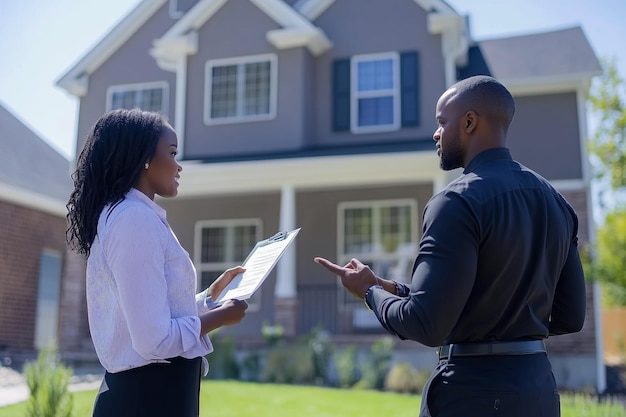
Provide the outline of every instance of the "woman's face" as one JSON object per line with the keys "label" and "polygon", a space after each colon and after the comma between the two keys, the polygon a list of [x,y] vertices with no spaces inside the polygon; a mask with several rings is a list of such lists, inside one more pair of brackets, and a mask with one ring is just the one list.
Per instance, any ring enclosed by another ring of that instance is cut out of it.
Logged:
{"label": "woman's face", "polygon": [[167,124],[160,137],[153,156],[149,163],[148,169],[144,169],[138,183],[138,187],[143,192],[153,199],[155,194],[164,197],[173,197],[177,195],[177,189],[179,184],[180,174],[182,168],[175,159],[177,152],[177,136],[173,129]]}

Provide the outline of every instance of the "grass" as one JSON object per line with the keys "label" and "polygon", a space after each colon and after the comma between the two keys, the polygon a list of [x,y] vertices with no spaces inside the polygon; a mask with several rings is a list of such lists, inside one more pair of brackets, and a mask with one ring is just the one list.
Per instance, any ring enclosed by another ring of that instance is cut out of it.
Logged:
{"label": "grass", "polygon": [[[378,417],[386,415],[397,417],[415,417],[419,412],[420,401],[419,396],[369,391],[348,390],[302,386],[244,383],[231,381],[204,381],[201,390],[201,417],[244,417],[248,416],[261,417],[341,417],[345,416],[366,417]],[[613,403],[596,403],[593,399],[580,395],[562,395],[562,417],[626,417],[626,410],[623,406]],[[96,391],[86,391],[74,394],[74,417],[90,417]],[[22,403],[0,408],[0,417],[25,417],[26,403]]]}

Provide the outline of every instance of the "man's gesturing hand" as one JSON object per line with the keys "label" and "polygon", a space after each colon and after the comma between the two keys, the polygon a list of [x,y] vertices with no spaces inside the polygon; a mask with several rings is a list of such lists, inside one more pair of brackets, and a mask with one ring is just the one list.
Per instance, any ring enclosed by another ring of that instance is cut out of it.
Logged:
{"label": "man's gesturing hand", "polygon": [[368,288],[377,283],[379,279],[368,266],[357,259],[353,259],[343,267],[339,265],[335,264],[324,258],[319,257],[315,257],[314,261],[339,277],[343,286],[352,294],[358,298],[364,298]]}

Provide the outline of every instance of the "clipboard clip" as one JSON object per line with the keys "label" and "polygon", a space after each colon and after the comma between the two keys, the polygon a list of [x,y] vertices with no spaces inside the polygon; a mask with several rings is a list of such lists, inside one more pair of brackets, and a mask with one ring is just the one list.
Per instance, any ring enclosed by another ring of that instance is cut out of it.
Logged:
{"label": "clipboard clip", "polygon": [[288,235],[288,232],[279,232],[262,242],[261,241],[262,245],[263,246],[280,241],[285,240]]}

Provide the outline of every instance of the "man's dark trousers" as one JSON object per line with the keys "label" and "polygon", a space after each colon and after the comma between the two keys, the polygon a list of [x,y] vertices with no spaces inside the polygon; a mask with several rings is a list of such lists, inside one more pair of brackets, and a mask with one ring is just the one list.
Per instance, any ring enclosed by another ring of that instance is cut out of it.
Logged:
{"label": "man's dark trousers", "polygon": [[432,376],[422,400],[421,417],[478,417],[493,416],[522,417],[534,416],[539,417],[560,417],[560,401],[550,363],[545,353],[523,355],[455,357],[440,362]]}

